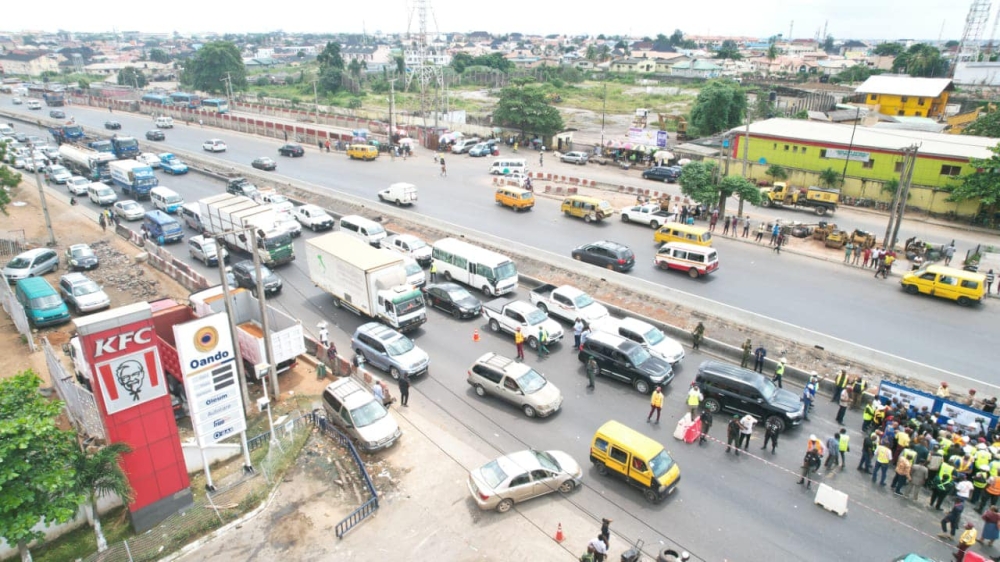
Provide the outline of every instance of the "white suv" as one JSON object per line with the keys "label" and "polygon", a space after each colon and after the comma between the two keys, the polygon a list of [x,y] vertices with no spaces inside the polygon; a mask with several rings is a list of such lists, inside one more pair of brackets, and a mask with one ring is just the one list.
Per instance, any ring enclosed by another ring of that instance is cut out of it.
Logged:
{"label": "white suv", "polygon": [[519,407],[527,417],[545,417],[558,411],[561,406],[563,398],[558,388],[530,366],[491,352],[480,357],[469,369],[467,381],[474,389],[478,396],[484,397],[488,394],[493,394]]}
{"label": "white suv", "polygon": [[323,407],[329,421],[341,431],[351,436],[362,449],[369,453],[391,447],[401,435],[401,431],[396,421],[380,402],[376,400],[373,394],[353,378],[342,378],[328,385],[323,393]]}

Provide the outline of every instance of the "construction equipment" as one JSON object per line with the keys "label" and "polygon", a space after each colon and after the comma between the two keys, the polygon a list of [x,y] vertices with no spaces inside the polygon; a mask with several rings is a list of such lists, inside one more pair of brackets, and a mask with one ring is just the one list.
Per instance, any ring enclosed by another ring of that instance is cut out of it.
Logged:
{"label": "construction equipment", "polygon": [[660,130],[667,130],[666,124],[671,121],[676,122],[676,139],[679,141],[688,140],[689,138],[687,134],[687,121],[683,116],[676,114],[670,114],[658,113],[658,125]]}
{"label": "construction equipment", "polygon": [[812,209],[817,215],[822,216],[836,211],[840,196],[840,191],[836,189],[823,188],[812,186],[805,188],[796,188],[783,182],[775,182],[771,188],[761,188],[762,200],[760,204],[764,207],[795,207]]}
{"label": "construction equipment", "polygon": [[869,232],[859,229],[855,229],[851,235],[850,240],[858,249],[871,248],[875,246],[877,242],[877,239],[875,235]]}
{"label": "construction equipment", "polygon": [[813,239],[822,242],[826,240],[829,235],[837,230],[837,225],[834,223],[820,222],[818,226],[813,231]]}
{"label": "construction equipment", "polygon": [[827,235],[824,243],[827,248],[839,249],[844,247],[848,238],[848,232],[841,230],[834,230]]}

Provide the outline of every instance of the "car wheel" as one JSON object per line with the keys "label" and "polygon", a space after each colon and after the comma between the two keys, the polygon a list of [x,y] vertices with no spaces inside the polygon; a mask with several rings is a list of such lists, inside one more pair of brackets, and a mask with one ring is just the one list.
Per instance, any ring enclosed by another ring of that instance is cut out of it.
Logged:
{"label": "car wheel", "polygon": [[615,265],[612,263],[610,263],[605,266],[608,270],[612,270],[613,272],[615,269]]}
{"label": "car wheel", "polygon": [[636,379],[633,383],[635,389],[642,394],[646,394],[650,392],[650,387],[649,383],[645,381],[640,379]]}
{"label": "car wheel", "polygon": [[598,461],[594,461],[594,465],[596,470],[599,475],[603,476],[607,476],[608,470],[605,464]]}
{"label": "car wheel", "polygon": [[917,286],[912,284],[909,284],[904,287],[905,291],[910,294],[918,294],[919,290]]}
{"label": "car wheel", "polygon": [[461,318],[461,314],[460,310],[454,308],[451,312],[451,316],[456,320],[460,320]]}
{"label": "car wheel", "polygon": [[699,273],[697,269],[693,267],[689,269],[688,273],[690,278],[696,279],[699,277]]}
{"label": "car wheel", "polygon": [[382,194],[378,194],[378,198],[380,202],[384,202],[385,200]]}
{"label": "car wheel", "polygon": [[761,205],[766,208],[773,206],[773,202],[765,196],[766,197],[762,198]]}
{"label": "car wheel", "polygon": [[522,409],[526,417],[531,418],[536,417],[537,412],[532,406],[528,405],[523,405]]}
{"label": "car wheel", "polygon": [[967,297],[963,296],[958,298],[957,303],[961,306],[968,306],[972,304],[972,301]]}
{"label": "car wheel", "polygon": [[402,205],[400,200],[396,198],[395,203],[397,206],[401,206]]}
{"label": "car wheel", "polygon": [[495,296],[493,292],[489,286],[485,285],[481,288],[481,289],[483,293],[484,294],[488,296]]}
{"label": "car wheel", "polygon": [[445,271],[443,275],[446,281],[450,282],[452,281],[452,277],[449,271]]}
{"label": "car wheel", "polygon": [[590,214],[588,214],[584,216],[584,219],[585,223],[589,223],[593,220]]}
{"label": "car wheel", "polygon": [[537,338],[533,337],[528,337],[527,341],[529,348],[533,350],[537,350],[539,344]]}
{"label": "car wheel", "polygon": [[770,416],[766,421],[765,425],[774,427],[778,433],[782,433],[786,429],[786,425],[785,420],[778,416]]}
{"label": "car wheel", "polygon": [[659,223],[655,220],[650,222],[650,227],[655,230],[658,229],[659,225]]}
{"label": "car wheel", "polygon": [[623,214],[621,218],[622,222],[628,223],[629,221],[630,223],[630,217],[629,219],[628,215]]}
{"label": "car wheel", "polygon": [[491,331],[498,333],[500,332],[500,326],[498,321],[492,318],[489,322],[489,327]]}
{"label": "car wheel", "polygon": [[568,480],[561,484],[558,489],[560,493],[567,494],[571,492],[575,489],[575,482],[572,480]]}
{"label": "car wheel", "polygon": [[503,500],[497,505],[496,510],[500,513],[505,513],[509,511],[513,506],[514,501],[508,498]]}
{"label": "car wheel", "polygon": [[341,300],[335,297],[333,301],[333,304],[335,308],[341,308]]}
{"label": "car wheel", "polygon": [[709,398],[704,401],[702,405],[705,409],[714,414],[719,412],[721,408],[720,404],[717,400],[712,398]]}
{"label": "car wheel", "polygon": [[645,489],[643,493],[646,500],[650,503],[654,504],[659,503],[660,497],[654,490],[650,489]]}
{"label": "car wheel", "polygon": [[823,206],[819,206],[818,208],[817,206],[815,212],[817,216],[824,216],[826,215],[828,210],[827,207]]}
{"label": "car wheel", "polygon": [[537,308],[543,312],[548,313],[548,309],[546,304],[540,302],[540,303],[537,304]]}
{"label": "car wheel", "polygon": [[393,367],[389,370],[391,375],[394,380],[399,380],[401,376],[401,374],[397,367]]}
{"label": "car wheel", "polygon": [[573,260],[574,259],[577,261],[582,261],[582,256],[578,254],[577,254],[573,256]]}
{"label": "car wheel", "polygon": [[485,397],[486,393],[485,388],[481,385],[478,384],[474,386],[475,392],[479,397]]}

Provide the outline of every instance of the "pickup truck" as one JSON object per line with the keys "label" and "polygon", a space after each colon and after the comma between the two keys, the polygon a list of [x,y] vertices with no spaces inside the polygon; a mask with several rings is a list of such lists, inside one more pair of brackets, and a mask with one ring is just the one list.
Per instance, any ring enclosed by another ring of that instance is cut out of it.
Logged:
{"label": "pickup truck", "polygon": [[246,179],[241,177],[237,177],[229,180],[227,184],[226,192],[230,194],[244,196],[253,199],[253,195],[258,191],[257,187]]}
{"label": "pickup truck", "polygon": [[662,209],[657,205],[640,205],[627,208],[621,210],[621,220],[626,223],[631,222],[645,224],[656,230],[660,225],[670,222],[677,222],[677,215]]}
{"label": "pickup truck", "polygon": [[335,221],[326,211],[315,205],[307,204],[295,208],[294,213],[295,218],[301,225],[314,231],[328,230],[333,228]]}
{"label": "pickup truck", "polygon": [[186,174],[189,170],[188,166],[179,159],[173,153],[160,153],[159,157],[161,169],[165,172],[174,175]]}
{"label": "pickup truck", "polygon": [[542,311],[572,324],[577,318],[581,318],[588,324],[609,316],[608,310],[584,291],[568,285],[557,287],[551,284],[544,284],[532,290],[530,294],[530,302]]}
{"label": "pickup truck", "polygon": [[512,334],[520,328],[530,349],[538,349],[538,335],[540,327],[544,327],[548,335],[548,343],[555,343],[563,338],[563,330],[558,323],[550,319],[546,313],[526,302],[507,298],[497,298],[483,304],[483,312],[487,318],[490,330],[497,333],[502,332]]}

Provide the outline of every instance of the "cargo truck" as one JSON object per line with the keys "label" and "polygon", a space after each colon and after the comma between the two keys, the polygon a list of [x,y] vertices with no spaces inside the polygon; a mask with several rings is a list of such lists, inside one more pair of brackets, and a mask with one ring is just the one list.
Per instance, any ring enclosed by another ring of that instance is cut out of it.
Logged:
{"label": "cargo truck", "polygon": [[306,240],[306,254],[310,278],[314,284],[334,297],[334,306],[346,308],[360,315],[380,321],[402,332],[415,329],[427,321],[423,296],[419,290],[408,284],[402,257],[393,253],[374,248],[362,241],[343,232],[334,232]]}
{"label": "cargo truck", "polygon": [[134,160],[116,160],[108,164],[111,178],[114,184],[120,187],[124,195],[136,200],[149,199],[151,188],[158,186],[158,179],[150,166]]}
{"label": "cargo truck", "polygon": [[63,144],[59,146],[58,153],[64,165],[74,173],[86,178],[92,182],[112,183],[109,163],[115,160],[112,154],[104,153],[79,145]]}
{"label": "cargo truck", "polygon": [[77,142],[83,140],[86,136],[86,135],[81,126],[73,124],[50,128],[49,130],[56,142],[60,145],[67,142]]}
{"label": "cargo truck", "polygon": [[140,148],[137,141],[134,137],[119,136],[115,135],[111,140],[112,151],[119,160],[130,159],[136,158],[140,153]]}
{"label": "cargo truck", "polygon": [[[225,194],[220,194],[199,201],[201,223],[206,232],[215,235],[224,235],[223,239],[228,247],[233,250],[241,250],[248,253],[257,252],[261,262],[270,267],[288,263],[295,259],[292,237],[286,230],[277,226],[275,214],[270,205],[261,205],[244,196]],[[251,227],[255,228],[258,240],[257,248],[251,247],[251,239],[249,233],[241,231]]]}
{"label": "cargo truck", "polygon": [[761,206],[766,207],[791,207],[809,209],[819,216],[835,212],[839,203],[840,191],[836,189],[824,188],[813,186],[806,188],[795,188],[783,182],[775,182],[772,187],[761,189]]}

